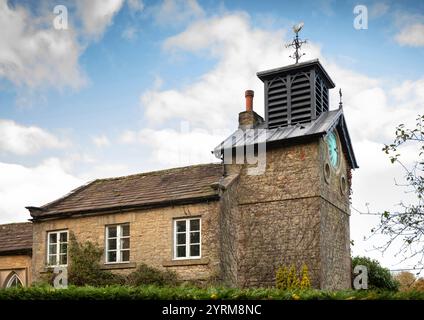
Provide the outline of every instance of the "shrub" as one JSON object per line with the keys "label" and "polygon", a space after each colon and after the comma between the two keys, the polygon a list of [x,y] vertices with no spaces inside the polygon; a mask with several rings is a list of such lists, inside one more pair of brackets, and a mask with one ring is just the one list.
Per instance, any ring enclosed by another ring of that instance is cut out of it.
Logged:
{"label": "shrub", "polygon": [[71,286],[67,289],[62,289],[58,290],[51,287],[14,288],[0,289],[0,305],[2,300],[130,300],[152,300],[191,300],[216,299],[249,300],[251,299],[260,300],[268,299],[275,300],[389,300],[393,299],[424,300],[424,292],[410,291],[406,292],[378,291],[363,290],[357,291],[350,290],[346,291],[338,291],[304,290],[295,293],[288,291],[270,288],[259,288],[241,289],[225,287],[211,287],[207,288],[185,287],[162,287],[149,285],[151,286],[126,287],[122,286],[94,287],[79,287]]}
{"label": "shrub", "polygon": [[310,288],[310,284],[309,275],[308,269],[306,265],[303,265],[301,272],[299,277],[298,273],[295,267],[291,266],[289,270],[286,266],[281,266],[277,269],[276,276],[276,288],[284,290],[302,289],[306,289]]}
{"label": "shrub", "polygon": [[288,272],[287,267],[283,266],[281,266],[277,269],[276,276],[276,288],[279,289],[283,289],[287,288],[287,282]]}
{"label": "shrub", "polygon": [[309,272],[307,266],[304,264],[302,268],[301,277],[300,288],[303,289],[308,289],[312,286],[311,285],[309,277]]}
{"label": "shrub", "polygon": [[424,292],[424,278],[421,278],[417,279],[415,283],[414,282],[413,290],[417,291]]}
{"label": "shrub", "polygon": [[407,291],[412,290],[416,281],[416,279],[415,275],[410,272],[404,271],[395,275],[395,279],[399,284],[399,290],[402,291]]}
{"label": "shrub", "polygon": [[291,266],[290,270],[288,274],[287,281],[287,289],[296,289],[300,287],[300,283],[296,270],[294,266]]}
{"label": "shrub", "polygon": [[104,251],[99,246],[88,241],[81,244],[76,241],[75,237],[72,233],[70,236],[70,242],[69,253],[70,261],[68,269],[68,283],[79,286],[87,285],[96,286],[102,286],[116,284],[124,284],[126,280],[125,277],[101,269],[100,261]]}
{"label": "shrub", "polygon": [[357,275],[353,274],[353,270],[356,265],[363,265],[367,267],[368,273],[368,288],[372,290],[380,289],[381,290],[397,291],[399,287],[399,284],[394,278],[388,269],[382,267],[378,261],[367,257],[358,257],[360,256],[352,258],[352,280]]}
{"label": "shrub", "polygon": [[162,271],[144,264],[140,264],[136,271],[132,272],[128,277],[128,284],[134,286],[147,285],[170,286],[174,286],[180,283],[179,282],[176,273],[171,271]]}

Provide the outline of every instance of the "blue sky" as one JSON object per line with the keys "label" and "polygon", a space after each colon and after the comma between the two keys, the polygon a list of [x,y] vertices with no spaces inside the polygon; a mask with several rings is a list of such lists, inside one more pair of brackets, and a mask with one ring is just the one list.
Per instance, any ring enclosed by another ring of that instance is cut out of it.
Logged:
{"label": "blue sky", "polygon": [[[384,210],[405,197],[402,190],[394,186],[393,178],[402,179],[402,170],[391,165],[381,151],[382,144],[392,140],[393,128],[400,122],[411,122],[423,110],[424,88],[424,1],[212,1],[178,0],[155,1],[125,0],[89,1],[0,1],[0,222],[23,221],[29,217],[23,206],[41,205],[92,179],[197,163],[215,161],[209,151],[227,134],[237,126],[238,112],[242,110],[244,102],[243,92],[247,89],[255,89],[255,110],[263,114],[262,85],[255,72],[288,64],[291,51],[283,46],[292,38],[291,26],[301,20],[306,24],[300,35],[308,40],[303,60],[319,58],[337,85],[332,97],[332,107],[337,107],[337,91],[340,86],[343,90],[346,116],[360,167],[354,174],[353,206],[365,211],[367,202],[372,211]],[[396,264],[393,251],[383,256],[369,249],[375,244],[362,240],[377,219],[353,213],[352,220],[352,237],[356,243],[353,252],[371,255],[392,266]],[[68,8],[68,30],[53,29],[53,9],[59,3]],[[358,30],[354,28],[354,7],[360,3],[368,8],[368,29]],[[406,158],[411,161],[413,150],[406,150]]]}

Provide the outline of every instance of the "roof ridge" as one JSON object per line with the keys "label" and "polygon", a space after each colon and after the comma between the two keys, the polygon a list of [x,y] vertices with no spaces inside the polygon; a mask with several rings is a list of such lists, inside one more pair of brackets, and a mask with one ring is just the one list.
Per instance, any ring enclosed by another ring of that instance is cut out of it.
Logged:
{"label": "roof ridge", "polygon": [[169,168],[167,169],[163,169],[151,171],[142,172],[128,175],[115,177],[103,178],[97,179],[92,182],[109,181],[123,179],[130,177],[142,176],[151,175],[156,175],[162,173],[175,171],[185,169],[199,167],[215,166],[219,166],[221,165],[220,161],[215,163],[199,164],[180,167]]}
{"label": "roof ridge", "polygon": [[5,226],[15,225],[28,224],[32,224],[32,222],[31,221],[27,221],[25,222],[15,222],[3,224],[0,224],[0,227]]}

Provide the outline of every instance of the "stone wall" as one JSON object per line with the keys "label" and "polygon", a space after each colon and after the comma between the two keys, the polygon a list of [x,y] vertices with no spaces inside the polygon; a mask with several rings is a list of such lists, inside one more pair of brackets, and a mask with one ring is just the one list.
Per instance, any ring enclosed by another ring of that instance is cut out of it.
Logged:
{"label": "stone wall", "polygon": [[234,168],[233,166],[234,172],[226,172],[231,181],[230,185],[226,186],[222,186],[221,193],[219,222],[220,236],[220,278],[225,285],[232,286],[237,286],[239,273],[238,271],[239,261],[238,251],[239,253],[238,240],[240,221],[237,199],[238,186],[239,182],[239,168]]}
{"label": "stone wall", "polygon": [[[311,141],[272,147],[268,147],[265,173],[257,176],[247,174],[248,166],[227,165],[229,171],[240,170],[240,176],[232,203],[237,202],[236,208],[227,209],[227,213],[232,215],[226,219],[233,224],[232,228],[223,228],[223,237],[235,242],[227,246],[238,250],[236,254],[225,250],[226,260],[231,261],[230,255],[234,256],[232,267],[236,266],[237,274],[233,278],[236,286],[273,286],[275,282],[275,272],[279,265],[295,265],[299,271],[304,263],[309,268],[312,285],[317,288],[341,289],[350,287],[349,204],[349,196],[340,192],[339,178],[341,174],[346,175],[347,166],[346,160],[342,158],[338,171],[331,174],[329,182],[324,181],[323,168],[328,156],[325,142],[319,138]],[[236,235],[231,234],[236,231]]]}
{"label": "stone wall", "polygon": [[239,215],[238,260],[238,286],[273,286],[275,282],[275,272],[280,264],[293,265],[299,268],[305,263],[309,267],[312,281],[315,286],[319,286],[320,270],[320,249],[319,208],[320,204],[318,196],[319,190],[319,174],[317,165],[319,153],[318,143],[311,142],[298,145],[290,145],[268,148],[266,158],[266,169],[264,174],[258,175],[247,175],[248,165],[244,166],[241,171],[237,197]]}
{"label": "stone wall", "polygon": [[[105,226],[113,224],[130,223],[130,263],[105,265],[104,268],[111,268],[115,273],[127,274],[135,270],[138,263],[144,263],[157,268],[174,270],[184,280],[205,280],[216,275],[219,270],[219,241],[217,221],[218,217],[219,201],[214,201],[207,203],[169,207],[123,213],[69,218],[38,222],[34,222],[33,265],[33,280],[38,280],[41,274],[46,271],[46,237],[48,231],[66,229],[73,233],[79,242],[90,241],[96,243],[104,249],[105,233]],[[173,219],[197,216],[202,217],[202,258],[194,260],[183,260],[173,261]]]}
{"label": "stone wall", "polygon": [[[321,287],[324,289],[345,289],[351,287],[351,267],[350,244],[350,209],[349,207],[350,187],[348,176],[351,169],[347,161],[344,153],[340,151],[339,164],[335,169],[330,164],[330,176],[326,179],[324,170],[320,170],[321,218],[321,256],[322,262]],[[325,142],[321,138],[320,143],[320,161],[322,168],[329,162],[327,146]],[[342,188],[342,177],[346,182],[346,187]],[[341,146],[339,142],[339,150],[341,150]]]}
{"label": "stone wall", "polygon": [[7,255],[5,256],[0,256],[0,289],[6,286],[7,282],[10,278],[11,274],[15,272],[25,287],[31,283],[31,257],[27,255]]}

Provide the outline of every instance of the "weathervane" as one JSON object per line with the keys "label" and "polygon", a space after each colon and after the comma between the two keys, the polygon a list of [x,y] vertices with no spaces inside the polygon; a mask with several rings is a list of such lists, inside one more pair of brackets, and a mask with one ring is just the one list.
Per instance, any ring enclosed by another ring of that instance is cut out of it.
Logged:
{"label": "weathervane", "polygon": [[302,28],[303,28],[304,24],[305,23],[301,22],[293,26],[293,30],[296,36],[295,37],[292,42],[292,43],[286,45],[286,48],[291,47],[295,48],[295,50],[294,54],[289,56],[291,58],[295,59],[297,64],[299,60],[305,53],[301,54],[299,51],[299,50],[303,44],[307,43],[307,41],[305,40],[300,40],[298,35]]}
{"label": "weathervane", "polygon": [[342,108],[343,107],[342,98],[342,91],[340,87],[339,92],[339,97],[340,99],[339,104],[339,108]]}

